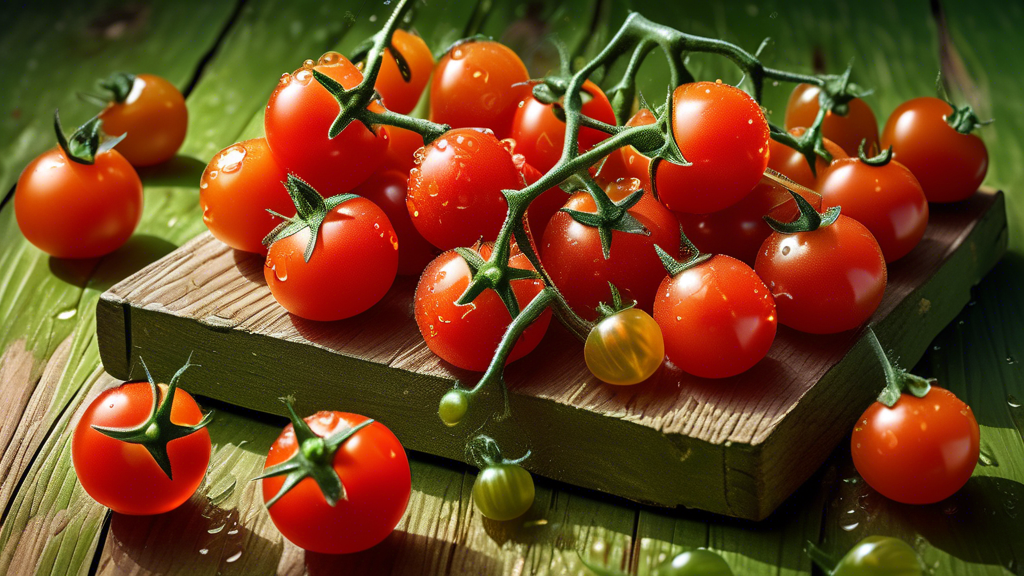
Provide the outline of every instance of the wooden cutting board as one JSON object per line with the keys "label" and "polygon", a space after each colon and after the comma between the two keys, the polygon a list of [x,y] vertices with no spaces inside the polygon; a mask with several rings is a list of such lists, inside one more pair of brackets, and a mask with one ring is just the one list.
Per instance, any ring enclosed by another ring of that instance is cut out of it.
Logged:
{"label": "wooden cutting board", "polygon": [[[472,387],[478,375],[446,365],[428,350],[414,323],[412,295],[416,279],[400,278],[380,304],[356,318],[323,324],[293,317],[276,304],[264,281],[262,258],[229,249],[206,232],[105,292],[97,305],[97,327],[100,352],[106,370],[119,379],[141,379],[140,354],[158,379],[166,380],[190,355],[200,365],[182,380],[185,390],[253,410],[284,414],[279,397],[294,394],[300,414],[326,408],[357,412],[385,422],[409,449],[465,461],[464,444],[479,428],[497,438],[510,458],[533,451],[524,465],[536,474],[662,507],[685,506],[753,520],[765,518],[821,465],[883,385],[882,372],[860,330],[830,336],[806,335],[782,327],[767,358],[747,373],[725,380],[701,380],[665,366],[647,382],[633,387],[611,387],[594,380],[584,365],[581,345],[555,322],[538,349],[506,370],[512,419],[466,422],[455,428],[445,427],[436,415],[438,399],[457,381]],[[880,339],[905,366],[912,366],[943,327],[970,301],[970,290],[1005,252],[1008,240],[1003,193],[984,190],[963,203],[932,206],[931,221],[923,241],[910,255],[890,266],[886,296],[872,321]]]}

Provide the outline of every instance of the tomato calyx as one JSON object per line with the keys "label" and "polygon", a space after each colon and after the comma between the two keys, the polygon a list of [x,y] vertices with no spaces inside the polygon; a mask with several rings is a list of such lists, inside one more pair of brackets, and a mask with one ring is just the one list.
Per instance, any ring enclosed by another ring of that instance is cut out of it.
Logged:
{"label": "tomato calyx", "polygon": [[703,254],[697,248],[686,236],[680,225],[680,236],[681,252],[688,255],[686,260],[682,261],[677,260],[657,244],[654,247],[665,269],[669,276],[673,277],[706,261],[714,256],[711,254]]}
{"label": "tomato calyx", "polygon": [[510,283],[517,280],[538,279],[542,278],[536,271],[511,267],[505,262],[484,260],[476,249],[460,247],[454,250],[465,261],[471,272],[472,278],[468,286],[456,302],[460,306],[466,306],[473,302],[485,289],[492,289],[498,294],[512,318],[516,318],[520,312],[519,305],[512,287]]}
{"label": "tomato calyx", "polygon": [[865,149],[867,140],[863,138],[858,148],[858,158],[865,164],[875,167],[881,167],[886,165],[891,161],[893,153],[893,147],[890,145],[887,149],[872,157],[866,156]]}
{"label": "tomato calyx", "polygon": [[924,398],[930,391],[935,379],[927,379],[910,373],[893,362],[885,352],[873,329],[869,327],[867,333],[867,338],[884,370],[886,382],[886,386],[878,396],[877,401],[890,408],[895,405],[903,393],[909,393],[919,398]]}
{"label": "tomato calyx", "polygon": [[968,134],[981,127],[992,123],[995,119],[990,119],[982,122],[970,105],[965,105],[961,107],[956,106],[952,102],[946,101],[953,108],[953,112],[946,117],[946,121],[948,125],[961,134]]}
{"label": "tomato calyx", "polygon": [[310,232],[310,237],[304,252],[304,258],[306,262],[310,260],[319,235],[319,231],[326,217],[333,209],[347,201],[359,196],[354,194],[340,194],[325,199],[310,185],[293,173],[289,173],[286,182],[283,183],[296,208],[296,215],[291,217],[285,216],[271,209],[266,209],[270,214],[284,220],[273,229],[263,240],[263,245],[269,248],[273,243],[297,233],[308,228]]}
{"label": "tomato calyx", "polygon": [[637,302],[634,300],[627,304],[623,302],[620,292],[612,282],[608,282],[612,298],[610,303],[601,301],[596,307],[599,317],[595,325],[604,319],[612,316],[618,313],[636,306]]}
{"label": "tomato calyx", "polygon": [[116,72],[109,77],[98,82],[98,86],[102,89],[110,92],[112,96],[112,101],[116,103],[122,103],[126,101],[133,87],[136,80],[136,75],[125,72]]}
{"label": "tomato calyx", "polygon": [[477,467],[481,469],[492,466],[505,465],[520,465],[532,454],[529,450],[521,457],[517,459],[508,459],[504,458],[497,442],[489,436],[480,434],[467,443],[465,448],[467,456]]}
{"label": "tomato calyx", "polygon": [[840,116],[846,116],[849,111],[848,103],[857,98],[862,98],[871,94],[871,90],[864,90],[856,84],[850,81],[852,70],[852,63],[841,75],[826,75],[819,94],[819,104],[821,109],[829,111]]}
{"label": "tomato calyx", "polygon": [[82,125],[68,138],[64,133],[59,116],[59,110],[55,110],[54,117],[54,127],[58,143],[68,158],[77,163],[85,165],[93,165],[97,156],[112,149],[126,137],[127,133],[114,138],[107,139],[101,143],[100,136],[102,121],[97,115]]}
{"label": "tomato calyx", "polygon": [[162,401],[160,399],[160,391],[141,356],[140,361],[144,369],[151,388],[153,400],[150,415],[140,424],[132,427],[120,428],[92,425],[93,429],[106,436],[123,442],[142,445],[169,479],[173,480],[171,463],[166,446],[172,441],[193,434],[208,425],[213,415],[212,411],[206,413],[200,421],[193,425],[184,425],[176,424],[171,421],[172,406],[179,379],[188,368],[195,365],[188,360],[173,376],[167,386],[167,390]]}
{"label": "tomato calyx", "polygon": [[811,204],[801,195],[787,188],[790,195],[794,198],[800,213],[794,221],[786,223],[777,220],[768,215],[762,216],[766,223],[776,232],[783,234],[791,234],[803,232],[810,232],[831,225],[839,218],[841,206],[832,207],[821,213],[817,212]]}
{"label": "tomato calyx", "polygon": [[278,493],[266,503],[267,508],[273,506],[276,502],[304,479],[311,478],[316,482],[327,503],[333,507],[340,501],[348,500],[344,485],[333,464],[334,457],[338,449],[358,432],[376,421],[371,418],[355,426],[346,428],[326,437],[322,437],[316,434],[303,419],[298,416],[293,407],[294,398],[285,397],[280,399],[287,407],[299,447],[291,457],[280,463],[267,468],[253,480],[285,475],[284,483]]}
{"label": "tomato calyx", "polygon": [[580,177],[586,191],[594,200],[597,212],[593,213],[566,208],[560,209],[577,222],[598,229],[604,259],[609,260],[612,240],[612,232],[616,230],[632,234],[651,235],[650,231],[639,221],[627,211],[637,204],[642,198],[644,190],[639,189],[617,202],[612,201],[594,180],[588,177]]}

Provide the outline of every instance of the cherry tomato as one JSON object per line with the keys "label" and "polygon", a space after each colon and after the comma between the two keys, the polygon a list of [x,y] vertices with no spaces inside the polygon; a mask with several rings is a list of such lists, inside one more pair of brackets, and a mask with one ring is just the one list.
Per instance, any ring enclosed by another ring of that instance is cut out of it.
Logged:
{"label": "cherry tomato", "polygon": [[266,210],[271,209],[285,216],[295,215],[294,205],[282,184],[287,178],[287,172],[274,158],[264,138],[257,138],[231,145],[214,156],[203,173],[200,185],[200,205],[203,211],[203,221],[216,238],[235,249],[262,254],[267,252],[261,241],[280,221]]}
{"label": "cherry tomato", "polygon": [[[466,289],[472,277],[471,269],[463,258],[454,250],[442,254],[425,269],[416,288],[415,315],[418,327],[428,346],[438,357],[453,365],[467,370],[480,371],[486,370],[512,318],[497,292],[491,289],[484,290],[472,303],[461,307],[455,303]],[[506,363],[519,359],[535,349],[546,331],[550,321],[551,313],[549,308],[524,331],[510,353]],[[541,280],[522,279],[512,281],[511,285],[520,309],[525,308],[545,287]],[[514,268],[534,270],[528,258],[515,247],[508,263]],[[476,245],[472,249],[485,260],[489,258],[494,248],[490,243]]]}
{"label": "cherry tomato", "polygon": [[[649,313],[652,309],[656,290],[664,275],[664,269],[654,248],[655,244],[662,246],[674,256],[678,256],[680,238],[678,223],[673,215],[649,193],[645,192],[640,201],[627,211],[650,232],[650,235],[628,233],[617,230],[612,231],[610,257],[605,260],[598,229],[578,222],[565,212],[558,212],[551,219],[544,233],[541,249],[541,258],[546,269],[570,306],[583,318],[594,321],[598,316],[596,306],[609,298],[609,281],[620,290],[624,301],[636,300],[638,308]],[[639,189],[639,181],[631,179],[608,184],[606,191],[612,200],[618,202]],[[564,208],[585,212],[596,213],[596,206],[588,193],[578,192],[570,197]]]}
{"label": "cherry tomato", "polygon": [[919,183],[910,170],[894,160],[879,166],[873,166],[857,158],[844,158],[836,161],[821,175],[820,188],[823,207],[842,206],[842,213],[865,225],[881,247],[887,263],[895,261],[909,253],[920,241],[925,232],[929,216],[928,203]]}
{"label": "cherry tomato", "polygon": [[904,102],[890,116],[884,127],[882,141],[885,147],[892,146],[895,158],[915,175],[930,202],[955,202],[968,198],[978,189],[985,177],[988,166],[988,153],[983,141],[974,134],[962,134],[946,123],[946,117],[954,111],[948,103],[934,97],[921,97]]}
{"label": "cherry tomato", "polygon": [[[639,180],[643,189],[650,191],[652,190],[649,171],[650,165],[650,159],[640,153],[632,145],[618,149],[619,157],[618,161],[609,156],[608,173],[601,176],[613,181],[620,177],[635,178]],[[625,124],[630,127],[654,124],[657,120],[652,112],[646,109],[641,109]]]}
{"label": "cherry tomato", "polygon": [[615,385],[633,385],[647,380],[660,367],[665,356],[665,345],[661,328],[649,314],[635,308],[627,308],[602,319],[589,333],[584,346],[584,357],[588,368],[593,375],[604,382]]}
{"label": "cherry tomato", "polygon": [[399,242],[398,265],[398,275],[419,275],[423,270],[437,255],[437,250],[421,236],[414,226],[406,207],[407,175],[394,170],[390,170],[373,174],[369,179],[356,188],[353,192],[373,202],[384,212],[395,231]]}
{"label": "cherry tomato", "polygon": [[383,164],[379,171],[386,170],[397,170],[407,175],[416,166],[415,157],[416,151],[424,146],[422,137],[413,131],[394,126],[386,126],[389,143]]}
{"label": "cherry tomato", "polygon": [[495,464],[482,468],[473,485],[472,492],[474,504],[484,517],[497,521],[511,520],[523,515],[531,508],[535,498],[535,487],[531,474],[518,464]]}
{"label": "cherry tomato", "polygon": [[407,199],[407,207],[413,223],[423,237],[442,250],[471,245],[479,239],[495,240],[509,209],[501,189],[522,189],[524,180],[521,171],[523,157],[513,153],[511,140],[498,141],[489,130],[462,128],[449,131],[433,142],[417,158],[418,166],[410,172]]}
{"label": "cherry tomato", "polygon": [[391,48],[385,48],[385,54],[374,86],[382,98],[384,105],[390,110],[406,115],[414,109],[429,79],[434,66],[434,60],[431,51],[422,38],[401,29],[396,29],[393,34],[391,45],[404,59],[410,72],[410,78],[407,82],[402,75]]}
{"label": "cherry tomato", "polygon": [[[193,495],[205,477],[211,454],[211,439],[205,427],[165,444],[172,476],[167,475],[144,445],[115,439],[97,430],[93,426],[117,429],[133,428],[147,422],[153,410],[153,386],[148,382],[129,382],[103,392],[89,405],[76,426],[72,440],[72,456],[76,473],[82,486],[93,499],[119,513],[134,515],[150,515],[163,513],[177,508]],[[171,402],[170,421],[174,424],[186,426],[199,424],[203,418],[200,408],[190,394],[178,387]],[[165,398],[168,388],[166,384],[158,384],[159,402]]]}
{"label": "cherry tomato", "polygon": [[862,540],[849,551],[830,574],[830,576],[923,576],[925,573],[914,549],[903,541],[896,538],[881,536],[870,536]]}
{"label": "cherry tomato", "polygon": [[836,222],[813,231],[790,234],[775,232],[765,240],[756,259],[755,270],[772,292],[777,306],[779,323],[800,331],[818,334],[838,333],[860,326],[874,313],[882,299],[887,278],[885,261],[880,248],[868,229],[854,219],[840,214]]}
{"label": "cherry tomato", "polygon": [[[527,220],[533,238],[541,239],[549,221],[565,204],[570,196],[558,186],[554,186],[544,192],[531,203],[527,211]],[[526,162],[523,166],[523,175],[527,185],[534,183],[544,175]]]}
{"label": "cherry tomato", "polygon": [[[361,71],[343,56],[335,52],[326,52],[314,66],[313,60],[306,60],[302,68],[282,76],[267,105],[264,122],[267,141],[277,160],[290,172],[295,173],[326,197],[347,192],[363,181],[382,164],[388,144],[388,134],[382,126],[371,132],[360,122],[354,121],[333,139],[328,138],[328,133],[340,110],[338,102],[312,75],[314,69],[330,77],[348,89],[357,86],[362,80]],[[383,109],[378,103],[372,103],[370,109],[378,111]]]}
{"label": "cherry tomato", "polygon": [[946,389],[934,386],[923,398],[903,393],[891,409],[880,402],[873,403],[863,414],[854,428],[851,441],[853,461],[859,473],[870,486],[889,499],[908,504],[924,504],[938,502],[950,496],[962,487],[972,475],[979,457],[979,428],[971,408]]}
{"label": "cherry tomato", "polygon": [[765,285],[748,265],[730,256],[715,255],[675,275],[666,276],[658,289],[654,309],[654,316],[664,336],[666,357],[683,371],[704,378],[723,378],[742,373],[755,365],[766,355],[774,340],[777,326],[775,302]]}
{"label": "cherry tomato", "polygon": [[[877,120],[869,106],[861,99],[855,98],[848,103],[848,113],[842,116],[834,112],[827,113],[822,125],[822,134],[850,154],[857,151],[862,140],[866,139],[865,151],[877,150],[879,141]],[[808,84],[800,84],[795,87],[788,100],[785,117],[785,126],[787,130],[799,127],[808,127],[812,125],[820,109],[819,98],[821,88]]]}
{"label": "cherry tomato", "polygon": [[147,166],[161,163],[175,156],[185,138],[188,124],[188,114],[184,97],[174,85],[161,77],[149,74],[120,75],[130,88],[121,100],[120,89],[114,91],[116,96],[99,115],[103,122],[103,131],[112,136],[127,135],[117,146],[117,150],[134,166]]}
{"label": "cherry tomato", "polygon": [[[517,141],[517,151],[523,154],[529,163],[542,172],[546,172],[552,168],[561,157],[565,140],[566,124],[555,115],[550,104],[545,104],[537,100],[530,91],[516,110],[512,125],[511,137]],[[581,111],[583,115],[612,125],[616,124],[615,114],[608,99],[597,85],[588,80],[584,83],[581,93],[583,104]],[[606,138],[607,134],[592,128],[581,128],[578,135],[579,152],[585,152]]]}
{"label": "cherry tomato", "polygon": [[[806,158],[796,150],[772,139],[769,146],[770,156],[768,167],[780,173],[808,189],[819,190],[818,180],[830,165],[818,155],[815,160],[816,174],[812,174]],[[839,146],[827,138],[823,138],[823,144],[825,148],[833,157],[833,161],[843,158],[847,158],[848,154]],[[801,136],[807,129],[798,127],[789,130],[789,133],[795,136]]]}
{"label": "cherry tomato", "polygon": [[735,576],[727,562],[717,553],[704,549],[696,549],[679,554],[670,561],[659,566],[654,573],[658,576]]}
{"label": "cherry tomato", "polygon": [[673,95],[673,135],[684,157],[691,165],[681,166],[665,162],[658,164],[655,183],[658,199],[672,211],[702,214],[718,211],[733,205],[751,192],[767,166],[769,155],[769,128],[761,108],[752,97],[735,87],[715,82],[696,82],[677,87]]}
{"label": "cherry tomato", "polygon": [[453,46],[438,63],[431,82],[430,93],[430,119],[436,122],[447,124],[454,128],[471,127],[489,128],[502,139],[510,134],[514,114],[520,101],[524,98],[529,88],[525,84],[530,78],[524,63],[512,50],[497,42],[471,39],[460,42]]}
{"label": "cherry tomato", "polygon": [[[272,520],[279,531],[289,540],[305,550],[328,554],[345,554],[365,550],[383,541],[399,523],[407,507],[411,489],[411,478],[408,460],[403,446],[391,431],[379,422],[373,422],[357,431],[340,445],[329,463],[341,481],[346,496],[333,506],[329,505],[316,481],[309,477],[304,478],[268,508]],[[326,438],[362,424],[368,420],[365,416],[337,411],[322,411],[303,419],[315,435]],[[288,424],[268,451],[265,469],[289,460],[301,449],[293,424]],[[284,475],[261,479],[264,501],[268,502],[280,492],[285,481]]]}

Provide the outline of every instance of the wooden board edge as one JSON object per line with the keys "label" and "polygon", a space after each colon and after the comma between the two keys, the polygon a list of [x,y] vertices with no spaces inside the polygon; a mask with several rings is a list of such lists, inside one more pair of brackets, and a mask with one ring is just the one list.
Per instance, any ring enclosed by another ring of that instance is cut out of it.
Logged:
{"label": "wooden board edge", "polygon": [[108,374],[122,380],[127,380],[130,376],[131,357],[130,320],[130,306],[119,297],[108,291],[100,295],[96,310],[96,321],[97,339],[101,363]]}

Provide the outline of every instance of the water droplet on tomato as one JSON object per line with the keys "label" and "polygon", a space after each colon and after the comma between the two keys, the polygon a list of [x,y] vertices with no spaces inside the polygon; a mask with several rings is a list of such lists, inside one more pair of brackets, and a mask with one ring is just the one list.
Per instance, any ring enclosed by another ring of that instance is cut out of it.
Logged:
{"label": "water droplet on tomato", "polygon": [[282,282],[288,280],[288,274],[286,260],[287,262],[287,257],[283,256],[276,256],[271,264],[271,268],[277,280]]}
{"label": "water droplet on tomato", "polygon": [[447,149],[448,145],[447,139],[443,138],[434,143],[436,149],[440,151],[444,151]]}
{"label": "water droplet on tomato", "polygon": [[414,164],[418,166],[418,165],[422,164],[425,159],[426,155],[426,148],[422,146],[413,152],[413,156]]}
{"label": "water droplet on tomato", "polygon": [[304,85],[308,85],[312,79],[312,74],[309,70],[301,69],[296,72],[294,76],[294,80]]}
{"label": "water droplet on tomato", "polygon": [[217,167],[221,172],[230,173],[239,170],[247,152],[244,146],[240,144],[236,144],[224,150],[218,158],[217,163]]}
{"label": "water droplet on tomato", "polygon": [[389,240],[395,250],[397,251],[399,247],[397,238],[393,233],[389,235]]}
{"label": "water droplet on tomato", "polygon": [[315,63],[312,59],[305,59],[303,63],[302,67],[307,70],[311,70],[314,67]]}
{"label": "water droplet on tomato", "polygon": [[788,246],[784,246],[781,252],[783,256],[785,256],[789,254],[791,250],[792,249]]}
{"label": "water droplet on tomato", "polygon": [[283,73],[279,80],[279,84],[283,86],[287,86],[292,81],[292,75],[289,73]]}
{"label": "water droplet on tomato", "polygon": [[218,177],[218,173],[219,174],[217,170],[211,170],[208,174],[208,176],[207,176],[209,180],[214,180]]}
{"label": "water droplet on tomato", "polygon": [[328,51],[323,54],[318,60],[318,65],[330,65],[337,64],[341,62],[343,58],[341,54],[335,51]]}
{"label": "water droplet on tomato", "polygon": [[452,59],[457,60],[462,59],[465,55],[464,51],[460,48],[457,48],[451,52],[451,57]]}

